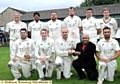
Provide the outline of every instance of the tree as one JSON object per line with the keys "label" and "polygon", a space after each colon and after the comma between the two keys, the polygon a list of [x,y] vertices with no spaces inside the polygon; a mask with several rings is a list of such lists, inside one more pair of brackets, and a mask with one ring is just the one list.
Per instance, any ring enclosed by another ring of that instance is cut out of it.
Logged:
{"label": "tree", "polygon": [[91,6],[99,5],[103,5],[110,4],[120,3],[120,0],[85,0],[80,4],[81,5],[76,7],[80,7]]}

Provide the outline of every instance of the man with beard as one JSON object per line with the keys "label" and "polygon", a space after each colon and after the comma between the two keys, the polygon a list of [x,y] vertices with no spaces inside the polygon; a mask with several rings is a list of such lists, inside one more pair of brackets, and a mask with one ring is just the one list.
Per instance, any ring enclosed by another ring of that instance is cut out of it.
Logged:
{"label": "man with beard", "polygon": [[[36,11],[33,15],[34,19],[34,21],[30,22],[28,25],[28,36],[31,37],[32,41],[33,39],[36,46],[36,41],[40,39],[41,38],[40,33],[41,29],[45,28],[44,27],[44,23],[40,21],[40,14],[37,12]],[[31,60],[32,62],[32,72],[34,73],[36,70],[36,65],[35,64],[36,58],[34,55]]]}
{"label": "man with beard", "polygon": [[[105,27],[104,29],[103,27],[103,32],[104,38],[100,40],[97,44],[96,53],[97,58],[98,56],[99,62],[99,72],[98,83],[96,84],[103,84],[104,79],[106,79],[108,81],[114,81],[114,76],[117,65],[116,59],[119,55],[119,50],[120,50],[118,42],[114,39],[110,38],[111,30],[109,27]],[[99,53],[100,51],[100,55]]]}
{"label": "man with beard", "polygon": [[51,11],[51,20],[50,20],[46,23],[46,27],[49,32],[49,35],[48,36],[54,40],[54,41],[61,36],[61,31],[60,33],[62,26],[62,21],[58,20],[57,17],[57,13],[53,11],[52,13]]}
{"label": "man with beard", "polygon": [[101,32],[101,30],[99,22],[92,16],[93,14],[93,10],[90,8],[89,7],[86,11],[86,18],[82,20],[82,29],[81,29],[83,32],[83,34],[88,34],[90,38],[89,41],[90,41],[95,44],[97,43],[97,34],[100,34]]}
{"label": "man with beard", "polygon": [[30,60],[33,55],[34,55],[34,50],[35,50],[34,46],[35,48],[34,44],[33,40],[32,40],[28,38],[27,37],[27,30],[24,28],[23,27],[20,31],[21,38],[15,41],[11,50],[11,59],[8,64],[9,67],[15,79],[14,80],[14,81],[18,81],[21,77],[21,74],[18,69],[20,66],[22,70],[22,72],[24,76],[25,77],[27,78],[31,76],[30,69],[31,64]]}
{"label": "man with beard", "polygon": [[86,78],[86,76],[83,70],[81,69],[85,69],[86,72],[89,80],[96,80],[98,76],[98,72],[96,68],[96,62],[94,56],[94,55],[96,51],[96,47],[94,43],[93,45],[93,43],[89,41],[89,36],[87,34],[83,34],[82,38],[82,42],[78,43],[76,47],[75,52],[72,54],[77,55],[78,55],[78,60],[77,58],[74,62],[73,60],[73,66],[77,72],[79,76],[78,80],[82,80],[82,79]]}
{"label": "man with beard", "polygon": [[64,27],[68,28],[69,34],[68,35],[69,37],[74,39],[75,40],[75,44],[78,44],[76,43],[80,42],[80,38],[79,34],[80,36],[79,32],[80,30],[78,29],[81,29],[81,19],[77,16],[75,14],[75,8],[73,7],[69,7],[69,16],[64,19]]}

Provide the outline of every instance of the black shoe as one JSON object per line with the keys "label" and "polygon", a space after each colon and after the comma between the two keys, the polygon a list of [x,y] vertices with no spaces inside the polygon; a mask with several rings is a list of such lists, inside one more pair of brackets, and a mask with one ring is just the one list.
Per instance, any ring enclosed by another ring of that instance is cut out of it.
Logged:
{"label": "black shoe", "polygon": [[83,79],[87,77],[82,77],[80,78],[79,76],[78,80],[82,80]]}
{"label": "black shoe", "polygon": [[44,76],[46,72],[46,68],[43,69],[44,74]]}
{"label": "black shoe", "polygon": [[29,72],[35,73],[36,71],[36,69],[34,69]]}

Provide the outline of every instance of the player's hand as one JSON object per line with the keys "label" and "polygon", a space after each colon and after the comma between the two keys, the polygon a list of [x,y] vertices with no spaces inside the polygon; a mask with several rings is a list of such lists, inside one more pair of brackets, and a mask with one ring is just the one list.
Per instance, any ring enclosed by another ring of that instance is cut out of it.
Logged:
{"label": "player's hand", "polygon": [[13,63],[14,62],[18,60],[16,58],[12,58]]}
{"label": "player's hand", "polygon": [[42,62],[44,62],[44,58],[42,57],[41,57],[38,59]]}
{"label": "player's hand", "polygon": [[80,55],[81,53],[82,52],[75,51],[75,55]]}
{"label": "player's hand", "polygon": [[27,59],[30,59],[30,55],[25,55],[23,56]]}
{"label": "player's hand", "polygon": [[72,50],[68,50],[68,54],[71,55],[72,54]]}
{"label": "player's hand", "polygon": [[105,61],[106,63],[111,61],[109,60],[111,59],[104,59],[104,63]]}
{"label": "player's hand", "polygon": [[45,55],[43,59],[44,59],[45,62],[47,59],[47,57]]}

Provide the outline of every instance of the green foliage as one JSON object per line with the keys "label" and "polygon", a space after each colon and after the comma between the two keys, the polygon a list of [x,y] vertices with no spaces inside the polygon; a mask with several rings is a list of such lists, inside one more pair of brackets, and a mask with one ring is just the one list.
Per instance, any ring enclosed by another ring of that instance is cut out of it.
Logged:
{"label": "green foliage", "polygon": [[[80,5],[79,7],[91,6],[102,5],[111,4],[120,3],[120,0],[84,0]],[[77,7],[78,7],[78,6],[77,5]]]}

